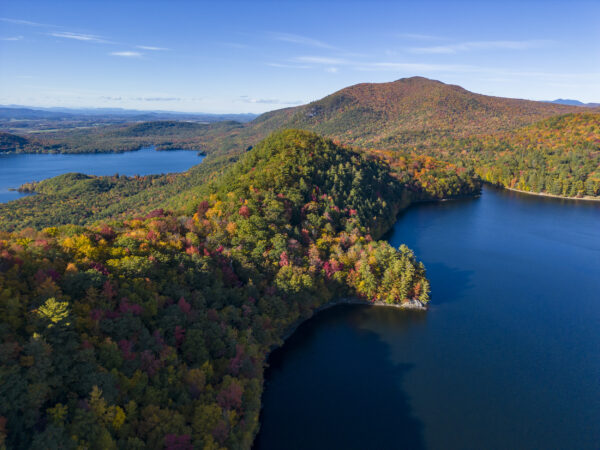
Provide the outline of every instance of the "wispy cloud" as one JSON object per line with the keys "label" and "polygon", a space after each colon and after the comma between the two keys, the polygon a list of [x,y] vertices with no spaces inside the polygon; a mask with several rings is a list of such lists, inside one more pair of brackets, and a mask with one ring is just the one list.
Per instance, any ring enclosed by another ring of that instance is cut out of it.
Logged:
{"label": "wispy cloud", "polygon": [[132,101],[155,102],[180,102],[185,100],[185,99],[178,97],[161,96],[151,97],[134,97],[112,96],[101,96],[100,99],[110,101]]}
{"label": "wispy cloud", "polygon": [[102,43],[112,43],[99,36],[88,34],[77,33],[71,32],[54,32],[50,34],[51,36],[61,38],[75,40],[80,41]]}
{"label": "wispy cloud", "polygon": [[18,41],[23,39],[25,37],[21,36],[13,36],[9,37],[1,37],[0,40],[5,41]]}
{"label": "wispy cloud", "polygon": [[178,102],[183,100],[182,98],[178,97],[136,97],[132,99],[134,100],[150,102]]}
{"label": "wispy cloud", "polygon": [[292,58],[292,62],[308,63],[315,64],[338,65],[346,65],[351,62],[345,59],[328,57],[316,56],[300,56]]}
{"label": "wispy cloud", "polygon": [[[436,64],[417,62],[395,61],[378,61],[359,59],[355,58],[351,59],[346,59],[317,56],[300,56],[289,59],[294,63],[308,63],[318,66],[326,66],[325,71],[332,73],[336,73],[339,69],[337,66],[347,67],[359,71],[386,71],[390,72],[397,71],[414,72],[412,73],[450,72],[455,73],[472,71],[477,68],[473,66],[452,64]],[[295,67],[290,65],[291,68]]]}
{"label": "wispy cloud", "polygon": [[409,51],[416,54],[454,54],[462,52],[477,50],[506,49],[504,50],[525,50],[543,47],[548,45],[553,41],[545,40],[526,40],[520,41],[500,40],[498,41],[478,41],[458,43],[454,44],[411,48]]}
{"label": "wispy cloud", "polygon": [[119,51],[117,52],[111,52],[110,55],[114,56],[125,57],[134,58],[138,58],[142,56],[143,54],[139,52],[133,51]]}
{"label": "wispy cloud", "polygon": [[280,41],[309,46],[320,48],[329,49],[336,49],[336,47],[322,41],[304,36],[286,33],[270,32],[269,36],[273,39]]}
{"label": "wispy cloud", "polygon": [[0,17],[0,21],[8,23],[11,23],[21,25],[31,26],[38,27],[56,27],[56,25],[45,24],[29,21],[28,20],[14,19],[2,17]]}
{"label": "wispy cloud", "polygon": [[358,63],[354,66],[356,70],[365,71],[402,71],[414,73],[450,72],[452,73],[473,71],[476,68],[466,65],[444,64],[436,64],[408,62],[387,62],[382,62]]}
{"label": "wispy cloud", "polygon": [[279,68],[292,69],[308,69],[312,68],[311,66],[307,65],[289,64],[281,63],[267,63],[268,66]]}
{"label": "wispy cloud", "polygon": [[266,104],[289,105],[298,105],[304,103],[298,100],[294,101],[283,100],[274,98],[255,98],[245,95],[239,97],[240,101],[245,103],[258,104]]}
{"label": "wispy cloud", "polygon": [[141,45],[137,45],[136,48],[151,51],[166,51],[170,49],[163,47],[149,46]]}

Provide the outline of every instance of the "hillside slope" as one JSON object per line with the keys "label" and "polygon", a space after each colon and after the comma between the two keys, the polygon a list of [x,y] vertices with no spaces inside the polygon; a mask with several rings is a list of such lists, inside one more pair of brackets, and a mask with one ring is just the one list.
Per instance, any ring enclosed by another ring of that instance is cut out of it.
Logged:
{"label": "hillside slope", "polygon": [[[384,163],[338,146],[311,133],[294,130],[276,133],[249,152],[211,187],[211,193],[195,199],[192,215],[182,216],[161,209],[131,220],[88,227],[67,226],[0,234],[0,336],[2,343],[0,402],[0,441],[9,448],[92,448],[250,448],[257,429],[266,356],[292,325],[333,299],[348,296],[397,304],[428,300],[429,287],[424,268],[409,249],[371,240],[370,232],[392,219],[403,188]],[[95,180],[75,175],[78,181]]]}
{"label": "hillside slope", "polygon": [[470,163],[484,180],[506,187],[536,193],[544,193],[566,197],[581,197],[600,198],[600,113],[581,113],[556,116],[513,131],[466,140],[454,147],[453,159],[457,160],[464,159],[464,148],[468,149]]}

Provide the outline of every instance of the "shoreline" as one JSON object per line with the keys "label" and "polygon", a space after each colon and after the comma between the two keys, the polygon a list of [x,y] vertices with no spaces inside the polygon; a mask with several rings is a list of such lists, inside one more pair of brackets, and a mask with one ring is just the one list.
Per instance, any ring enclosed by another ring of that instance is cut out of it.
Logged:
{"label": "shoreline", "polygon": [[593,197],[589,196],[579,197],[568,197],[552,194],[541,192],[536,192],[526,191],[514,188],[507,187],[502,185],[498,185],[490,183],[490,185],[511,191],[515,192],[543,197],[553,198],[558,199],[564,200],[587,201],[600,202],[600,197]]}
{"label": "shoreline", "polygon": [[378,306],[388,307],[406,310],[427,312],[428,306],[417,299],[413,299],[405,303],[397,304],[392,304],[381,301],[372,302],[353,297],[342,297],[328,302],[314,309],[309,317],[304,318],[300,318],[291,324],[281,337],[282,342],[278,345],[273,345],[267,352],[265,356],[265,362],[267,361],[272,351],[282,347],[287,339],[293,335],[300,325],[314,317],[320,312],[339,305],[355,305]]}

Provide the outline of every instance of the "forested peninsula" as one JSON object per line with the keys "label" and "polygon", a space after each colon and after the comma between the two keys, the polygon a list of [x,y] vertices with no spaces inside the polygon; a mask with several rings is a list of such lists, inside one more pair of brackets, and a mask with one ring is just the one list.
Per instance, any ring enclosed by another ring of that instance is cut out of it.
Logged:
{"label": "forested peninsula", "polygon": [[[50,448],[144,448],[197,446],[203,448],[249,448],[257,429],[266,353],[279,343],[290,326],[334,299],[348,297],[391,304],[429,301],[429,286],[424,267],[404,245],[397,249],[378,239],[393,223],[398,210],[417,194],[412,183],[404,183],[384,159],[347,149],[307,131],[289,130],[272,134],[206,186],[203,194],[182,197],[179,208],[154,210],[136,217],[86,225],[67,225],[0,233],[0,306],[3,356],[1,393],[2,440],[9,447]],[[465,184],[472,194],[478,193],[479,185]]]}

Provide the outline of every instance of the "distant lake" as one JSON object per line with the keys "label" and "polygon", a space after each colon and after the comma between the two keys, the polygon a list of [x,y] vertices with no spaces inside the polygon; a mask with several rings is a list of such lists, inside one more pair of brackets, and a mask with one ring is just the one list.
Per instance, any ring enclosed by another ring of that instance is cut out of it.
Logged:
{"label": "distant lake", "polygon": [[398,220],[388,240],[395,246],[405,242],[426,265],[432,288],[432,305],[428,313],[406,312],[391,308],[343,305],[324,311],[302,325],[269,359],[257,449],[516,449],[599,449],[600,434],[600,204],[542,198],[485,187],[480,199],[416,205],[408,209]]}
{"label": "distant lake", "polygon": [[137,151],[118,153],[57,154],[0,154],[0,203],[11,201],[26,195],[15,191],[9,191],[9,188],[17,188],[26,182],[39,181],[65,173],[76,172],[92,175],[113,175],[117,173],[130,176],[179,172],[185,171],[202,161],[203,157],[198,155],[197,151],[181,150],[157,151],[151,147]]}

